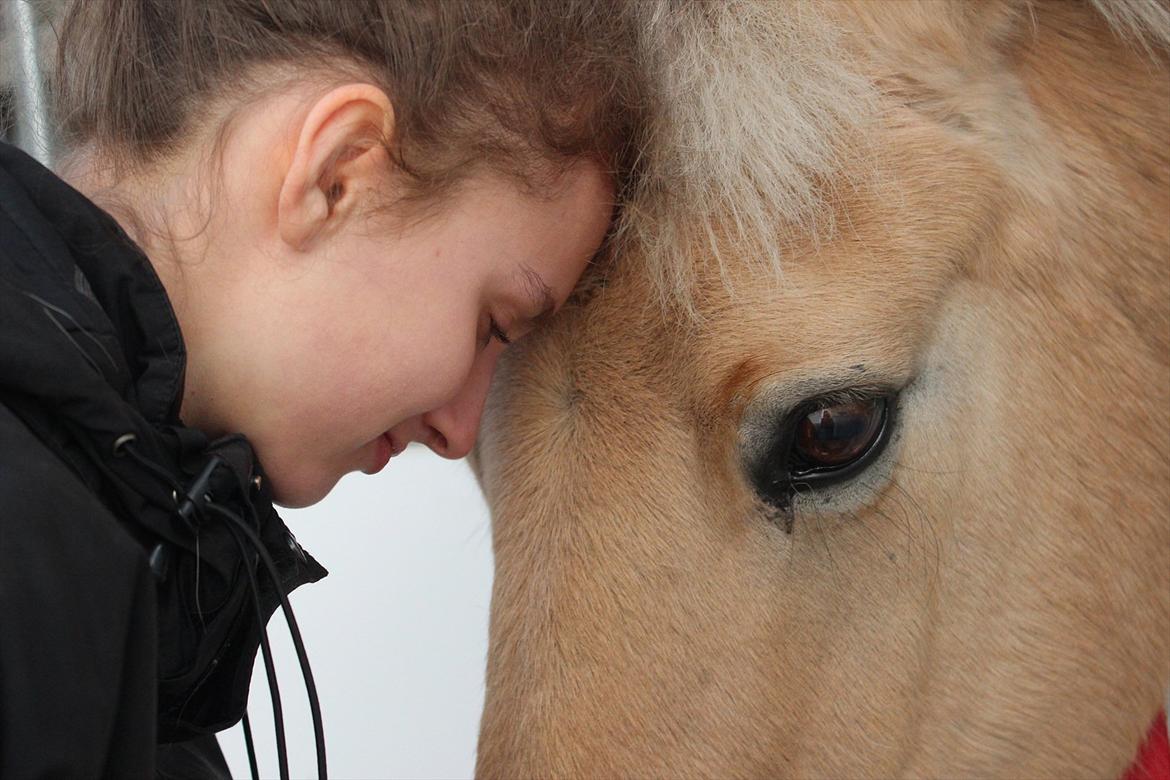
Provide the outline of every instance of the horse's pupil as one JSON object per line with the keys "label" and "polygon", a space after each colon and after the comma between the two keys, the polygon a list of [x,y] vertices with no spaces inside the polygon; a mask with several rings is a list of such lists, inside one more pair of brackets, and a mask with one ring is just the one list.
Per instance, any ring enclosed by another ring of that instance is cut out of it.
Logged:
{"label": "horse's pupil", "polygon": [[880,428],[884,403],[880,398],[863,401],[821,407],[812,411],[800,421],[796,434],[796,450],[809,465],[824,467],[841,466],[863,455],[872,443]]}

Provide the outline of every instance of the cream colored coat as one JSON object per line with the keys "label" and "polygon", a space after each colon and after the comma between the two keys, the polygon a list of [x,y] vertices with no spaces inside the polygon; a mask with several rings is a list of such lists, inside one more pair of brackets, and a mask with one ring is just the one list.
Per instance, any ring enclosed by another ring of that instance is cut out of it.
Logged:
{"label": "cream colored coat", "polygon": [[[496,578],[479,770],[483,777],[1117,777],[1131,760],[1170,682],[1170,70],[1170,12],[1160,3],[1058,4],[1000,1],[980,3],[748,3],[648,16],[646,66],[660,69],[662,120],[646,143],[647,178],[628,204],[615,256],[595,270],[551,329],[511,352],[494,384],[476,464],[493,513]],[[892,388],[899,410],[891,444],[857,478],[796,500],[789,534],[746,477],[750,433],[780,424],[783,409],[831,387]]]}

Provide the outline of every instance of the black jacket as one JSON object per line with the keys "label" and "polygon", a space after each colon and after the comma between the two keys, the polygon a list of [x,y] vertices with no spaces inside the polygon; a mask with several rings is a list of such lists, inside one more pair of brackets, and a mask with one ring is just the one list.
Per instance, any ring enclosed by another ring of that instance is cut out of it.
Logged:
{"label": "black jacket", "polygon": [[[273,509],[263,473],[242,436],[212,442],[178,420],[186,358],[182,335],[168,299],[148,260],[111,217],[21,151],[0,142],[0,778],[147,777],[167,773],[169,757],[215,741],[203,737],[236,723],[243,713],[261,629],[245,566],[256,570],[263,620],[277,608],[279,596],[252,548],[242,550],[230,523],[241,521],[257,533],[274,560],[285,591],[325,576],[324,570],[300,548]],[[156,748],[190,740],[185,748]]]}

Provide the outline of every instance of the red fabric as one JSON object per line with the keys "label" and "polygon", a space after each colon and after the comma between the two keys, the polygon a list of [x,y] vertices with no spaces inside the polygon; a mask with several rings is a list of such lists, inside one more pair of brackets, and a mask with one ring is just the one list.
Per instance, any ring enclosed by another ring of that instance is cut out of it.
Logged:
{"label": "red fabric", "polygon": [[1164,711],[1158,714],[1134,762],[1121,780],[1170,780],[1170,740],[1167,733],[1166,715]]}

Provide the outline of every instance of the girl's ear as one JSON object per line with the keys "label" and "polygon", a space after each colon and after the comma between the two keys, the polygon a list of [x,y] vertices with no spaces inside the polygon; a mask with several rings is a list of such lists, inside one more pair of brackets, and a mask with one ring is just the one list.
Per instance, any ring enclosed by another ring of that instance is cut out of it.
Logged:
{"label": "girl's ear", "polygon": [[279,192],[277,208],[277,229],[282,240],[294,250],[303,251],[318,237],[331,232],[352,214],[356,193],[375,186],[387,174],[383,143],[393,135],[394,110],[386,93],[372,85],[356,83],[333,89],[312,106],[302,123],[296,146]]}

